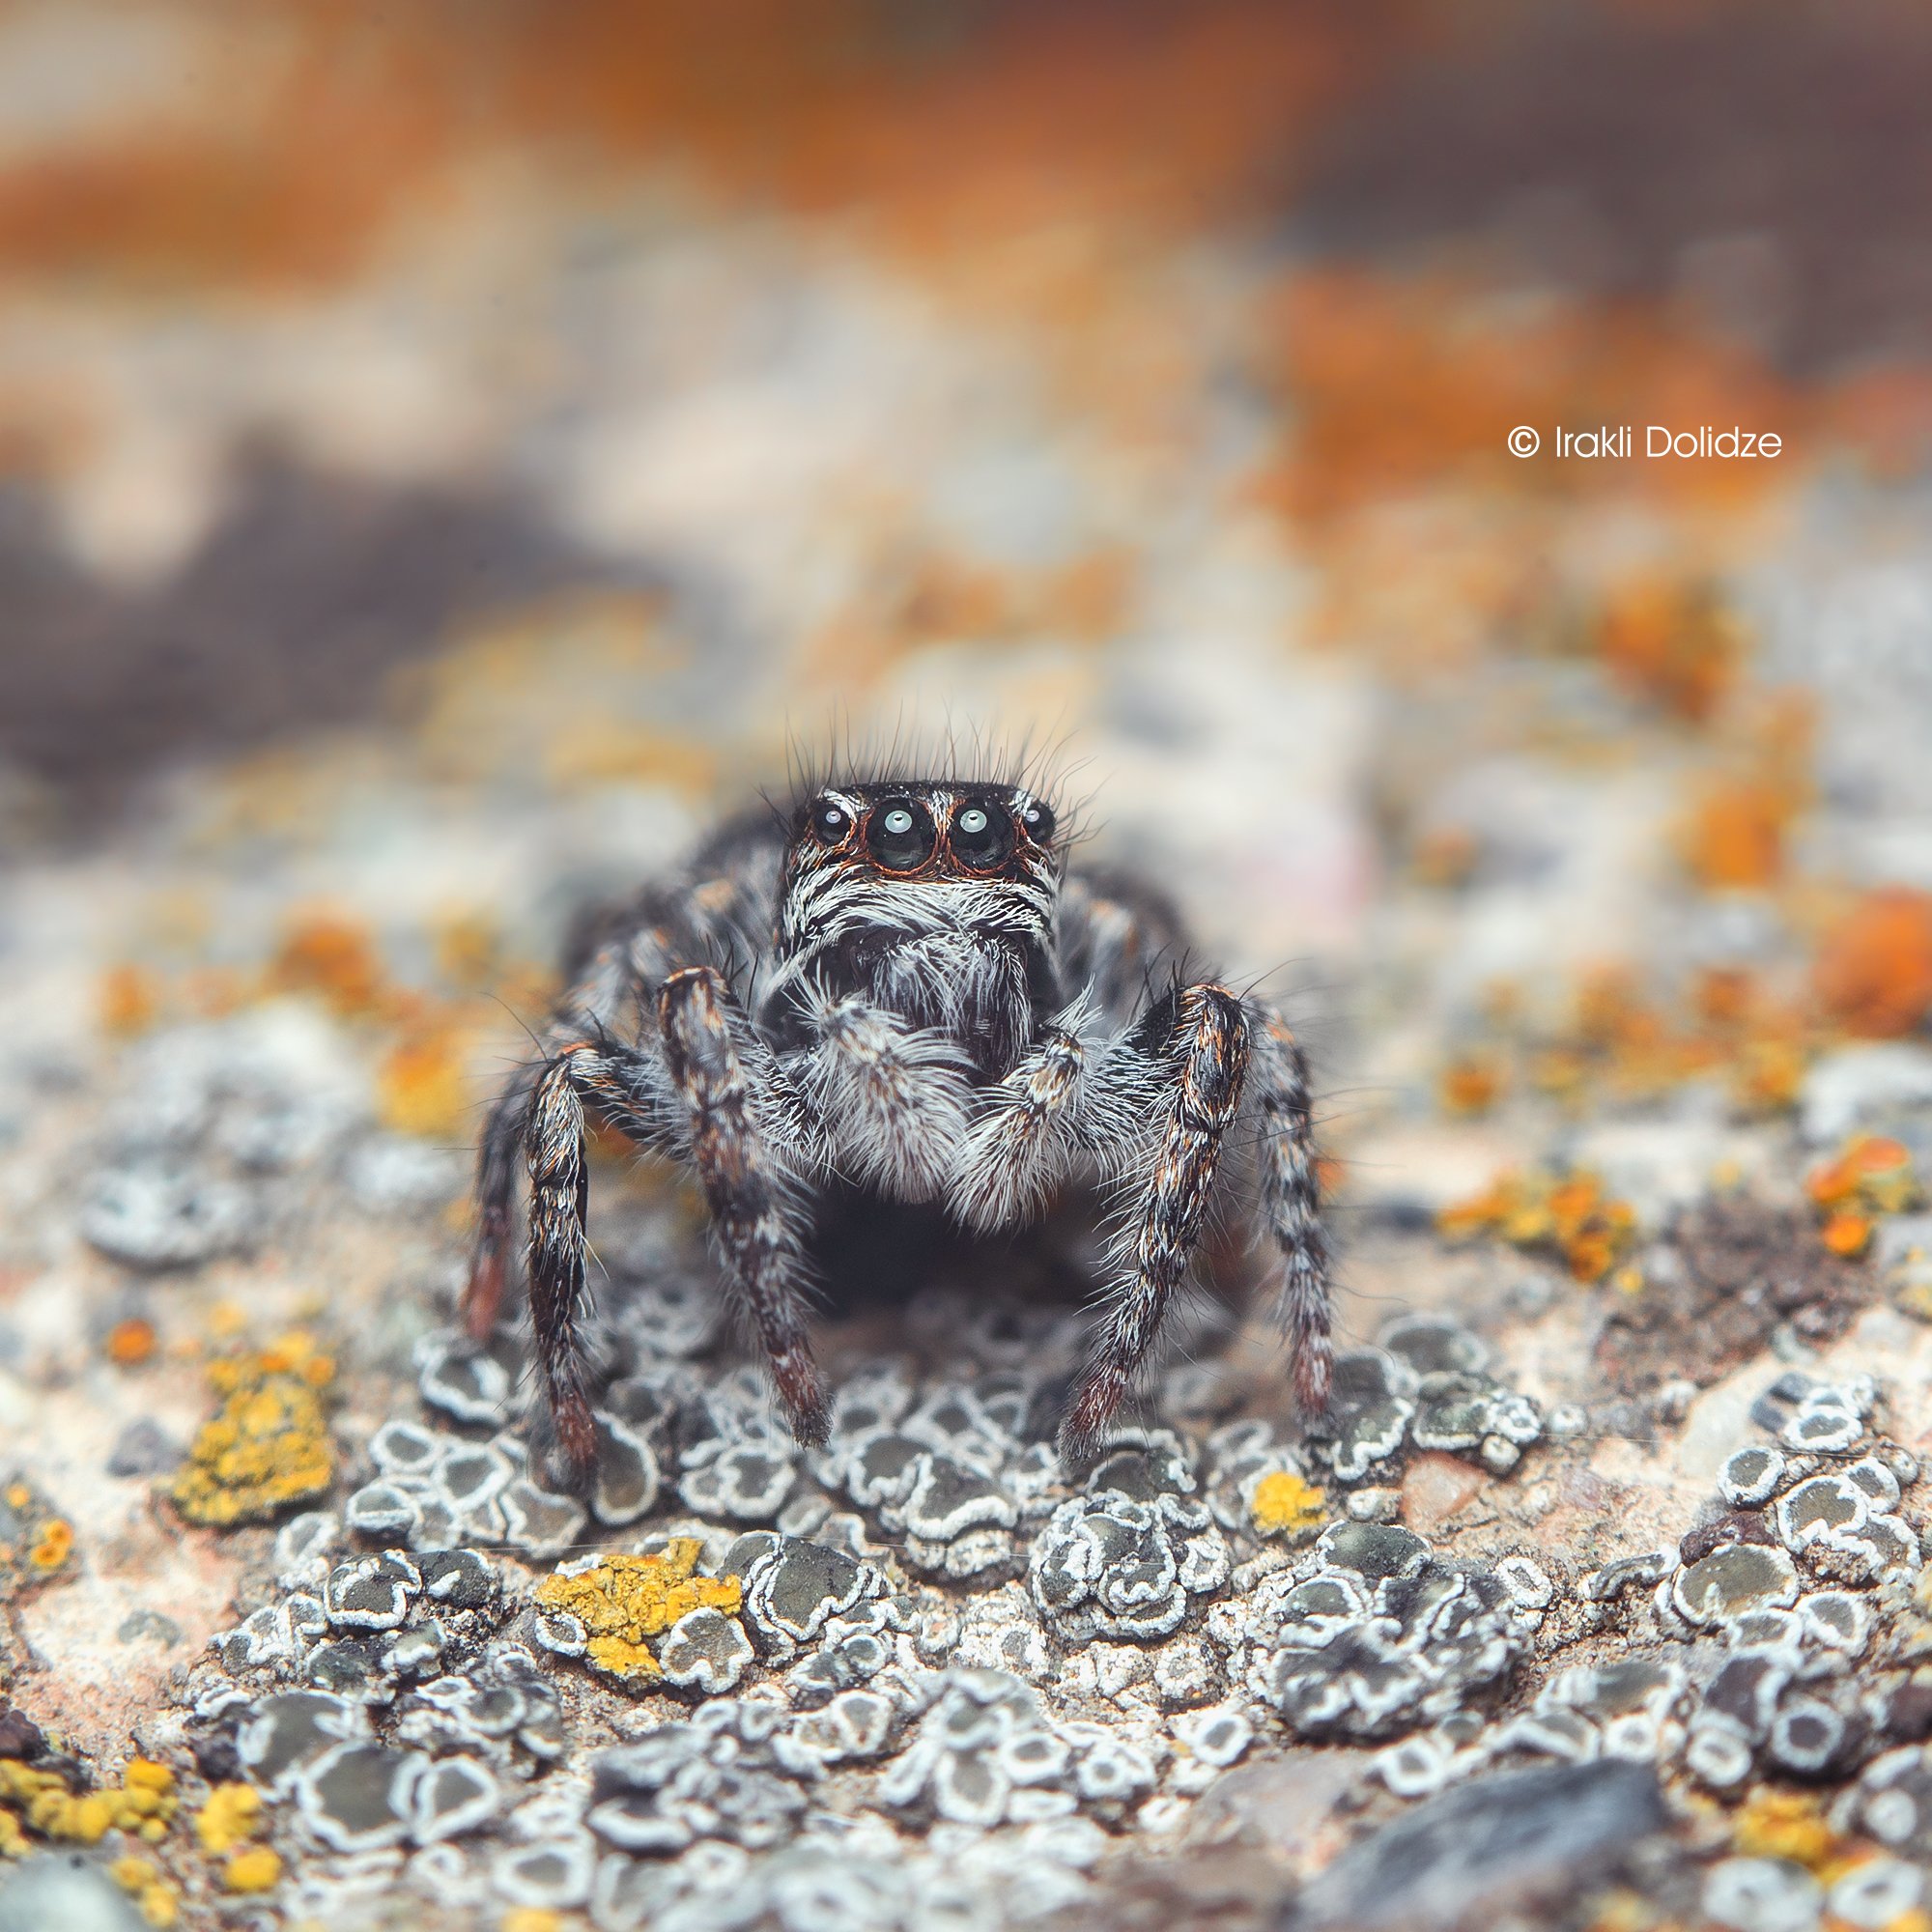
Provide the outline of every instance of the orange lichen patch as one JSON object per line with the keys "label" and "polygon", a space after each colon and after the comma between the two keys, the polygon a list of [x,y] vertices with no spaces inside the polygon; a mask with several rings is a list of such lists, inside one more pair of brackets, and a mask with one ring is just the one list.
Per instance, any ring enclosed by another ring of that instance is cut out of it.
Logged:
{"label": "orange lichen patch", "polygon": [[315,993],[343,1017],[366,1017],[376,1010],[384,985],[384,972],[372,936],[364,925],[336,914],[313,913],[296,918],[286,930],[269,969],[269,983],[275,991]]}
{"label": "orange lichen patch", "polygon": [[586,1655],[595,1665],[620,1678],[639,1679],[657,1676],[659,1666],[645,1640],[662,1634],[692,1609],[713,1606],[728,1616],[738,1614],[742,1592],[737,1577],[714,1578],[696,1575],[701,1545],[694,1538],[671,1538],[659,1555],[645,1556],[612,1553],[581,1568],[565,1567],[540,1583],[535,1594],[538,1604],[575,1615],[590,1635]]}
{"label": "orange lichen patch", "polygon": [[1715,1032],[1725,1032],[1744,1026],[1760,1003],[1761,995],[1757,980],[1747,969],[1733,967],[1708,967],[1700,969],[1693,978],[1690,999],[1690,1009],[1697,1023]]}
{"label": "orange lichen patch", "polygon": [[215,1415],[202,1426],[171,1490],[178,1509],[189,1521],[217,1527],[270,1519],[291,1505],[322,1494],[333,1478],[332,1450],[319,1391],[333,1378],[333,1362],[316,1351],[308,1337],[297,1335],[265,1352],[229,1355],[209,1364],[210,1380],[223,1399]]}
{"label": "orange lichen patch", "polygon": [[1784,871],[1786,833],[1792,813],[1791,801],[1776,788],[1751,779],[1710,785],[1694,806],[1680,835],[1680,849],[1686,867],[1706,890],[1758,890],[1774,885]]}
{"label": "orange lichen patch", "polygon": [[171,1770],[151,1760],[131,1761],[120,1783],[76,1795],[60,1771],[35,1768],[16,1760],[0,1759],[0,1850],[23,1850],[25,1832],[44,1839],[89,1845],[97,1844],[111,1831],[124,1832],[151,1844],[163,1839],[181,1804]]}
{"label": "orange lichen patch", "polygon": [[1734,685],[1744,653],[1743,632],[1735,615],[1707,585],[1665,578],[1647,578],[1621,584],[1606,597],[1599,616],[1596,642],[1604,665],[1622,689],[1691,724],[1706,724]]}
{"label": "orange lichen patch", "polygon": [[1813,970],[1813,989],[1822,1011],[1851,1034],[1867,1037],[1894,1037],[1916,1033],[1932,1009],[1932,894],[1906,888],[1889,888],[1871,893],[1859,901],[1823,936]]}
{"label": "orange lichen patch", "polygon": [[195,1835],[204,1851],[215,1857],[229,1852],[257,1835],[264,1823],[264,1806],[260,1792],[243,1782],[216,1783],[192,1820]]}
{"label": "orange lichen patch", "polygon": [[1605,1196],[1598,1176],[1583,1169],[1564,1172],[1514,1171],[1501,1174],[1485,1192],[1442,1210],[1437,1219],[1438,1231],[1448,1239],[1461,1241],[1488,1236],[1528,1251],[1548,1253],[1561,1260],[1577,1280],[1592,1284],[1606,1275],[1635,1238],[1635,1214],[1628,1203]]}
{"label": "orange lichen patch", "polygon": [[383,1122],[393,1131],[448,1141],[466,1135],[473,1098],[467,1069],[465,1035],[450,1027],[439,1027],[401,1041],[383,1061],[377,1075],[378,1107]]}
{"label": "orange lichen patch", "polygon": [[122,1368],[136,1367],[150,1360],[156,1352],[157,1342],[156,1331],[152,1323],[141,1318],[129,1318],[115,1324],[106,1338],[103,1350],[110,1361]]}
{"label": "orange lichen patch", "polygon": [[1874,1232],[1873,1223],[1866,1216],[1851,1211],[1841,1211],[1833,1214],[1827,1219],[1821,1231],[1821,1240],[1831,1252],[1844,1259],[1854,1259],[1862,1254],[1869,1245]]}
{"label": "orange lichen patch", "polygon": [[1461,1116],[1477,1116],[1490,1111],[1502,1094],[1505,1084],[1505,1071],[1497,1055],[1478,1053],[1460,1056],[1444,1066],[1437,1083],[1438,1097],[1444,1112]]}
{"label": "orange lichen patch", "polygon": [[1264,1475],[1256,1485],[1250,1507],[1251,1520],[1260,1534],[1294,1536],[1320,1526],[1325,1520],[1327,1499],[1324,1491],[1291,1470],[1275,1470]]}
{"label": "orange lichen patch", "polygon": [[108,970],[101,978],[97,1000],[101,1029],[115,1038],[132,1038],[150,1030],[159,1013],[161,999],[159,980],[150,969],[131,964],[122,964]]}
{"label": "orange lichen patch", "polygon": [[[1689,1080],[1711,1076],[1722,1080],[1741,1111],[1755,1114],[1793,1106],[1810,1058],[1822,1042],[1818,1032],[1800,1012],[1774,1000],[1748,971],[1727,968],[1707,969],[1690,983],[1679,1002],[1649,998],[1627,967],[1602,967],[1584,975],[1576,991],[1573,1011],[1552,1033],[1539,1034],[1512,1010],[1492,1016],[1498,1043],[1487,1052],[1499,1063],[1498,1093],[1519,1085],[1577,1111],[1598,1094],[1620,1099],[1655,1097]],[[1445,1087],[1437,1096],[1453,1112],[1462,1094]],[[1480,1065],[1485,1049],[1471,1048],[1464,1058]]]}
{"label": "orange lichen patch", "polygon": [[1871,1233],[1870,1215],[1903,1212],[1918,1205],[1922,1195],[1908,1149],[1890,1137],[1861,1134],[1850,1140],[1836,1157],[1811,1170],[1805,1180],[1805,1191],[1826,1222],[1825,1242],[1842,1255],[1861,1252]]}

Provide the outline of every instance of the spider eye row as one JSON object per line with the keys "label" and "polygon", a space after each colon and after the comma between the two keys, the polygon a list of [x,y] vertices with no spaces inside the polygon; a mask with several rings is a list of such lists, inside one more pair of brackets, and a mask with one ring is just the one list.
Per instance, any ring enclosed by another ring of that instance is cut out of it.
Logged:
{"label": "spider eye row", "polygon": [[[867,814],[865,836],[867,848],[881,867],[892,871],[916,871],[931,857],[939,836],[930,810],[918,798],[907,796],[884,798]],[[954,808],[948,835],[952,851],[961,864],[975,870],[994,870],[1010,857],[1018,837],[1013,818],[1003,802],[988,796],[969,796]],[[853,814],[836,800],[823,800],[812,810],[812,832],[822,845],[832,849],[844,844],[855,828]],[[1019,819],[1029,839],[1043,844],[1052,838],[1057,822],[1050,807],[1031,801],[1020,810]]]}

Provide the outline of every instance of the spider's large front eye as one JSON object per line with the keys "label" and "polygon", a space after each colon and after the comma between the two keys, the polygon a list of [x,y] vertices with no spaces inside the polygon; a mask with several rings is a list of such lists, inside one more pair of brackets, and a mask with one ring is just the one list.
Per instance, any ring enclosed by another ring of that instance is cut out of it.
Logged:
{"label": "spider's large front eye", "polygon": [[990,869],[1002,865],[1013,850],[1013,826],[1004,807],[994,800],[975,798],[966,800],[956,810],[952,824],[951,842],[952,851],[963,865],[976,869]]}
{"label": "spider's large front eye", "polygon": [[819,841],[827,847],[835,847],[843,841],[849,833],[853,823],[850,813],[835,801],[825,800],[814,809],[812,815],[812,829]]}
{"label": "spider's large front eye", "polygon": [[924,864],[934,849],[936,834],[930,813],[917,800],[890,798],[873,807],[866,835],[870,850],[882,867],[895,871],[914,870]]}
{"label": "spider's large front eye", "polygon": [[1051,841],[1057,827],[1057,818],[1051,808],[1041,801],[1031,801],[1023,808],[1020,816],[1029,837],[1037,843],[1044,845]]}

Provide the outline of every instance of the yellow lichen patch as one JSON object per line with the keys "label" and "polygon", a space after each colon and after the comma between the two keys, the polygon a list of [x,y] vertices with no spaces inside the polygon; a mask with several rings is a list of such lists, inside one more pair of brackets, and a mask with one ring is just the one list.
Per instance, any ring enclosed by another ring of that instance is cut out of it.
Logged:
{"label": "yellow lichen patch", "polygon": [[311,1338],[297,1333],[263,1352],[230,1355],[210,1364],[210,1379],[224,1401],[214,1416],[203,1426],[172,1486],[177,1508],[192,1522],[220,1526],[270,1518],[288,1506],[320,1494],[333,1478],[332,1451],[319,1391],[332,1378],[333,1363],[315,1350]]}
{"label": "yellow lichen patch", "polygon": [[0,1490],[0,1599],[69,1573],[74,1549],[74,1532],[71,1522],[28,1482],[16,1477]]}
{"label": "yellow lichen patch", "polygon": [[36,1570],[50,1572],[65,1565],[72,1552],[73,1535],[71,1524],[65,1520],[56,1518],[46,1523],[29,1554],[29,1560]]}
{"label": "yellow lichen patch", "polygon": [[467,1071],[463,1037],[450,1027],[433,1027],[400,1041],[386,1056],[378,1072],[378,1105],[384,1125],[399,1133],[444,1139],[465,1133],[472,1101]]}
{"label": "yellow lichen patch", "polygon": [[548,1909],[525,1906],[514,1908],[502,1918],[500,1932],[561,1932],[563,1921],[557,1914]]}
{"label": "yellow lichen patch", "polygon": [[109,1865],[110,1877],[133,1898],[146,1923],[162,1931],[177,1924],[180,1914],[180,1893],[148,1860],[127,1855]]}
{"label": "yellow lichen patch", "polygon": [[1264,1535],[1294,1535],[1318,1526],[1325,1520],[1326,1493],[1292,1470],[1276,1470],[1264,1475],[1256,1486],[1249,1512],[1256,1530]]}
{"label": "yellow lichen patch", "polygon": [[1441,1210],[1436,1223],[1445,1239],[1464,1240],[1487,1235],[1526,1250],[1550,1253],[1561,1260],[1575,1278],[1589,1284],[1600,1280],[1616,1264],[1635,1236],[1635,1215],[1630,1204],[1605,1195],[1600,1178],[1587,1170],[1505,1172],[1484,1193]]}
{"label": "yellow lichen patch", "polygon": [[278,1854],[267,1846],[254,1846],[235,1853],[228,1861],[223,1873],[223,1883],[229,1891],[239,1893],[257,1893],[271,1889],[281,1880],[282,1861]]}
{"label": "yellow lichen patch", "polygon": [[1809,1794],[1765,1788],[1754,1791],[1738,1812],[1734,1833],[1734,1846],[1741,1855],[1786,1860],[1815,1872],[1836,1858],[1841,1843],[1825,1819],[1819,1799]]}
{"label": "yellow lichen patch", "polygon": [[204,1850],[213,1856],[231,1851],[254,1835],[262,1822],[263,1805],[260,1792],[243,1782],[216,1784],[193,1819],[194,1834]]}
{"label": "yellow lichen patch", "polygon": [[98,1843],[111,1831],[119,1830],[155,1843],[164,1836],[180,1804],[172,1773],[165,1767],[139,1758],[130,1763],[121,1783],[81,1795],[74,1794],[58,1771],[39,1770],[15,1760],[0,1760],[0,1819],[11,1820],[11,1828],[0,1827],[0,1848],[18,1849],[22,1828],[43,1838],[90,1845]]}
{"label": "yellow lichen patch", "polygon": [[646,1556],[613,1553],[572,1575],[559,1571],[537,1587],[536,1600],[547,1607],[566,1611],[580,1620],[590,1636],[586,1654],[594,1664],[619,1677],[651,1677],[659,1669],[645,1639],[661,1634],[694,1608],[712,1607],[735,1616],[741,1603],[741,1586],[737,1578],[711,1578],[695,1574],[701,1545],[693,1538],[671,1538],[661,1555]]}

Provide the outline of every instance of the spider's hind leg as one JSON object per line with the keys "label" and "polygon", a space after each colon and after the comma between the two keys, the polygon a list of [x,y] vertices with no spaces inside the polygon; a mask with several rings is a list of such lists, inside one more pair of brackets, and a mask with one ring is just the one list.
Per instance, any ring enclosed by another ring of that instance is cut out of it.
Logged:
{"label": "spider's hind leg", "polygon": [[1314,1139],[1307,1065],[1300,1044],[1278,1013],[1261,1002],[1249,1002],[1255,1050],[1250,1079],[1259,1124],[1258,1151],[1262,1209],[1266,1228],[1283,1256],[1285,1270],[1277,1305],[1280,1322],[1290,1341],[1296,1404],[1306,1421],[1327,1412],[1332,1376],[1331,1300],[1327,1244],[1320,1215],[1320,1166]]}

